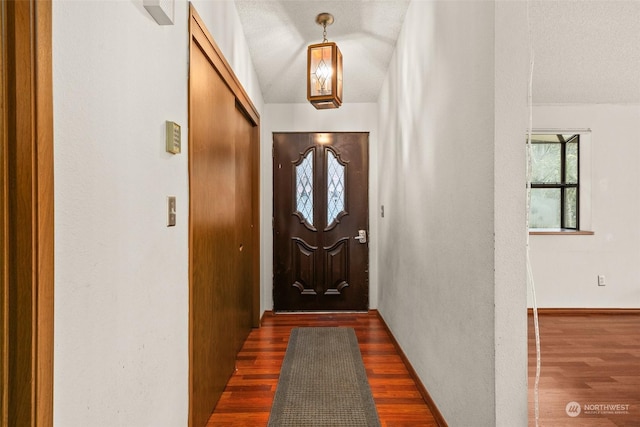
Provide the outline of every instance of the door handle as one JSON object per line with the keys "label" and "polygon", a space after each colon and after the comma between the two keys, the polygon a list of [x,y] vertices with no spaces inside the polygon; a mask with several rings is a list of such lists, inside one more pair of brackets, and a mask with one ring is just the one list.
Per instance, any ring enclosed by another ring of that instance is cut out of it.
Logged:
{"label": "door handle", "polygon": [[358,236],[356,236],[353,238],[359,241],[359,243],[363,244],[367,242],[366,231],[367,230],[358,230]]}

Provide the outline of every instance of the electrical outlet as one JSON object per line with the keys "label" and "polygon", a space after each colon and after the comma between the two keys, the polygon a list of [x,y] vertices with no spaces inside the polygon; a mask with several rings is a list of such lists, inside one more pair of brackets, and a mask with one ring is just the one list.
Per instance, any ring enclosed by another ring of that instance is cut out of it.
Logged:
{"label": "electrical outlet", "polygon": [[598,286],[604,286],[606,285],[605,276],[603,275],[598,275]]}

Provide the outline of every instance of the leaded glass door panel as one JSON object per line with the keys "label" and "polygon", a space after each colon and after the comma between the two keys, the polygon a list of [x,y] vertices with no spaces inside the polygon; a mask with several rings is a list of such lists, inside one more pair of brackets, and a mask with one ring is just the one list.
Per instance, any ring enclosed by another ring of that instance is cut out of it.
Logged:
{"label": "leaded glass door panel", "polygon": [[274,133],[274,311],[368,310],[368,195],[368,133]]}

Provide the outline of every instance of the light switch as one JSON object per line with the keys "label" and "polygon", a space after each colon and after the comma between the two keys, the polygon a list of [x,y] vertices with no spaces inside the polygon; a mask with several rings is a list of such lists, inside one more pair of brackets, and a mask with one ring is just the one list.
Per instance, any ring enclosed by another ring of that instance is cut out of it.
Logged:
{"label": "light switch", "polygon": [[177,154],[181,152],[181,127],[177,123],[170,121],[166,121],[166,151],[170,153]]}
{"label": "light switch", "polygon": [[177,225],[176,224],[176,197],[174,196],[169,196],[167,197],[168,203],[168,216],[167,225],[168,227]]}

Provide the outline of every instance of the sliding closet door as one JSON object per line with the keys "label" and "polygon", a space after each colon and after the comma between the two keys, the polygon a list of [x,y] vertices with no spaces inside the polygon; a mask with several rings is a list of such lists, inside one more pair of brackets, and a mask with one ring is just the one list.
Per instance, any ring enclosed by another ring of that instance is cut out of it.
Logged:
{"label": "sliding closet door", "polygon": [[234,135],[236,186],[236,214],[235,218],[236,230],[235,250],[237,263],[237,279],[235,292],[237,299],[237,323],[241,332],[236,338],[235,354],[239,352],[246,337],[243,331],[249,331],[252,326],[252,261],[256,253],[252,236],[253,223],[252,158],[252,124],[239,109],[235,107],[234,116],[235,131]]}
{"label": "sliding closet door", "polygon": [[235,315],[232,297],[236,269],[235,226],[235,159],[233,127],[227,126],[234,120],[234,98],[208,61],[205,55],[201,52],[192,53],[191,80],[197,83],[198,90],[191,92],[190,198],[191,248],[190,256],[192,261],[191,283],[192,355],[192,401],[194,426],[201,426],[206,421],[224,387],[235,360],[235,342],[233,322],[229,322],[229,317]]}
{"label": "sliding closet door", "polygon": [[234,370],[236,357],[252,326],[257,323],[255,297],[259,292],[259,274],[256,268],[259,255],[258,202],[256,160],[259,155],[257,114],[192,7],[189,85],[189,131],[190,239],[190,316],[189,325],[190,347],[190,407],[189,426],[201,426],[205,425]]}

